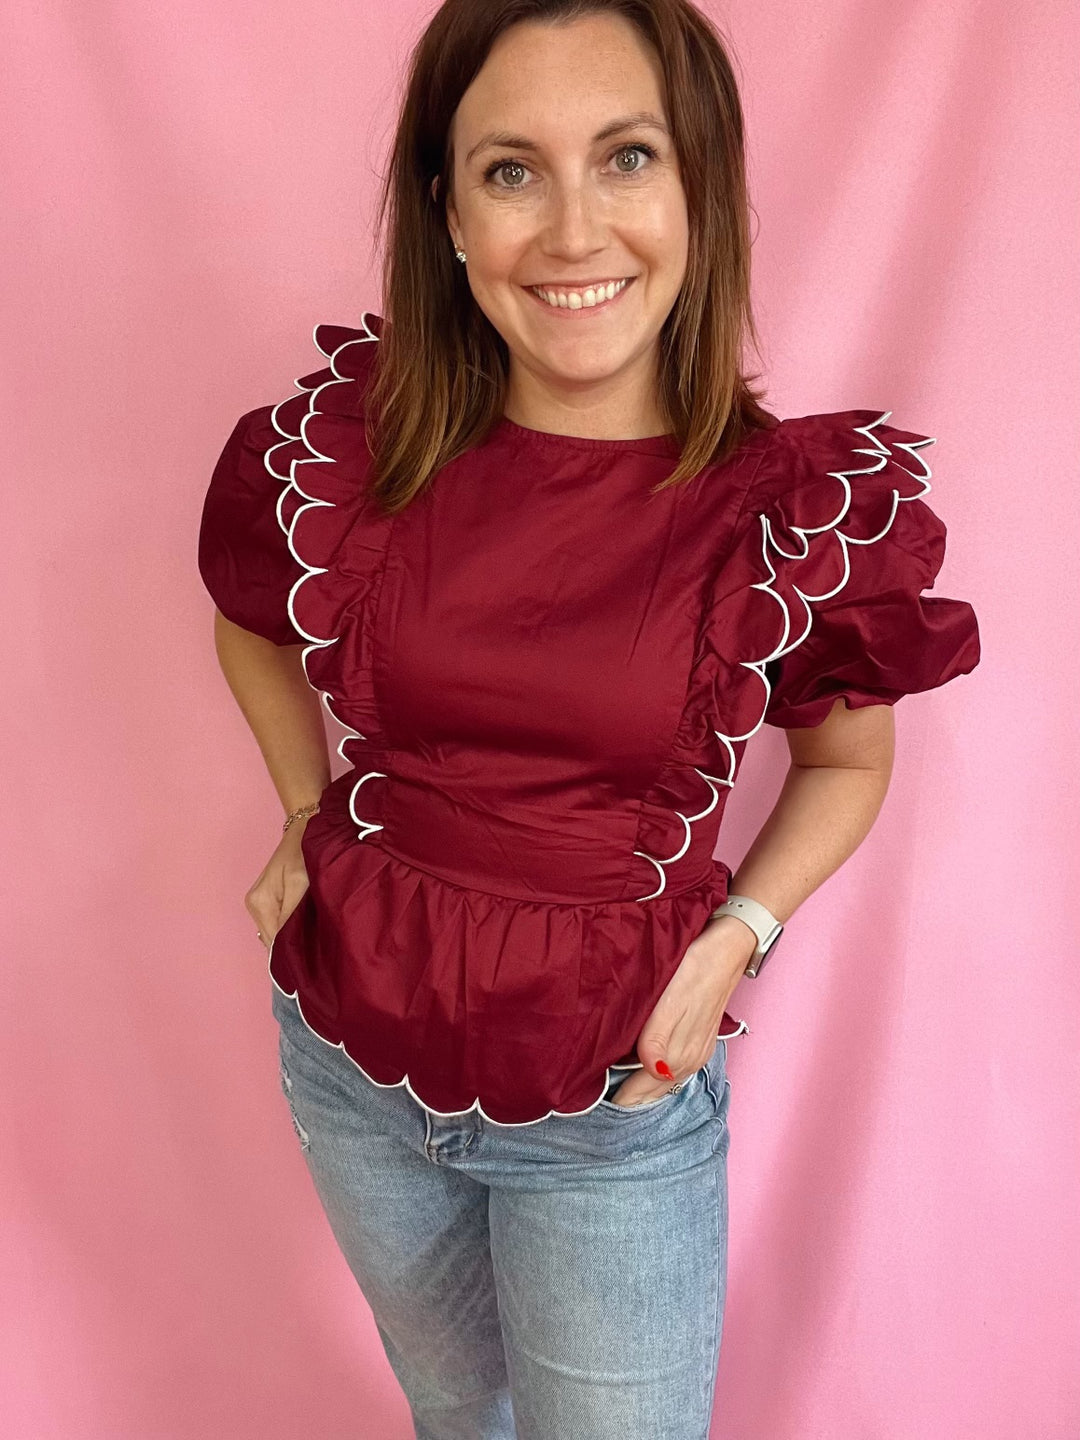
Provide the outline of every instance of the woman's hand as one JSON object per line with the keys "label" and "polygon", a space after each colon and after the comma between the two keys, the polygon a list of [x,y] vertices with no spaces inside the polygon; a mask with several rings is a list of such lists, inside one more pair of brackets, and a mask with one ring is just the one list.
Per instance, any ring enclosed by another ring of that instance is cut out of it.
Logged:
{"label": "woman's hand", "polygon": [[[754,933],[737,917],[725,915],[713,918],[689,947],[640,1033],[635,1047],[643,1069],[631,1073],[612,1097],[615,1104],[632,1106],[665,1094],[675,1082],[686,1080],[711,1059],[717,1042],[719,1026],[729,1000],[744,973],[757,942]],[[672,1073],[666,1077],[658,1067],[665,1064]]]}
{"label": "woman's hand", "polygon": [[271,941],[299,903],[310,884],[301,849],[301,839],[307,824],[306,818],[294,822],[284,834],[265,867],[244,898],[245,906],[255,922],[264,944],[269,948]]}

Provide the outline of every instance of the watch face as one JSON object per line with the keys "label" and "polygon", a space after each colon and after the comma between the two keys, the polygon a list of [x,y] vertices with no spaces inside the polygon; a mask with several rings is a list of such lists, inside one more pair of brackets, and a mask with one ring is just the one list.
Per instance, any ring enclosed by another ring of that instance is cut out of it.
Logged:
{"label": "watch face", "polygon": [[756,967],[754,971],[755,975],[759,974],[774,950],[775,946],[783,931],[783,926],[779,925],[766,940],[759,958],[754,962]]}

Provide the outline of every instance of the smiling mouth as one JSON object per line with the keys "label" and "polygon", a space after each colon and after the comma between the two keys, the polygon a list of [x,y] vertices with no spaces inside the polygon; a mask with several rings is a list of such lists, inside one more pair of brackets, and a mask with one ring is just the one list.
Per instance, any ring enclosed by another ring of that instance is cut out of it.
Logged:
{"label": "smiling mouth", "polygon": [[[522,287],[542,306],[553,315],[566,318],[594,313],[612,307],[629,289],[638,277],[632,276],[619,281],[611,282],[601,287],[587,287],[582,291],[564,290],[556,287],[528,286]],[[546,291],[548,298],[537,292]],[[558,296],[558,303],[553,303]]]}

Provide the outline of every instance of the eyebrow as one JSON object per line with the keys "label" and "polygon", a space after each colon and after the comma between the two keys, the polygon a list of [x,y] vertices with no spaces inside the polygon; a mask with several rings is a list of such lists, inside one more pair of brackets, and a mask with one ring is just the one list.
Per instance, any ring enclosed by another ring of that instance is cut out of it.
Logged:
{"label": "eyebrow", "polygon": [[[593,144],[598,144],[627,129],[646,127],[655,129],[669,136],[668,127],[651,112],[645,111],[618,118],[603,127],[593,138]],[[508,148],[535,152],[541,148],[538,143],[527,138],[504,131],[486,133],[469,151],[464,159],[467,166],[480,151],[489,148]]]}

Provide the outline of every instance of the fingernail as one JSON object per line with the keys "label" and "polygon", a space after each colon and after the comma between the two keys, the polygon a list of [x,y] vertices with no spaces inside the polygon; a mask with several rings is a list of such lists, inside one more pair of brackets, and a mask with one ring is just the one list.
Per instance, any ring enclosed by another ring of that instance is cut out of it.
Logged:
{"label": "fingernail", "polygon": [[656,1069],[663,1077],[673,1079],[674,1077],[672,1072],[664,1060],[656,1062]]}

